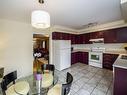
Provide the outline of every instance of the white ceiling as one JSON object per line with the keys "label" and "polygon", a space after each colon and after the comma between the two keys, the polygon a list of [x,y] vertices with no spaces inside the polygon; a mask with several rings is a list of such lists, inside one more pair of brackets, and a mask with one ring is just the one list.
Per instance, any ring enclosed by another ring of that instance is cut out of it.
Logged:
{"label": "white ceiling", "polygon": [[100,24],[114,21],[122,19],[120,8],[120,0],[43,0],[46,2],[42,5],[38,3],[38,0],[0,0],[0,18],[4,18],[9,19],[21,21],[30,23],[30,19],[32,10],[39,9],[41,9],[49,12],[51,16],[51,24],[54,25],[59,25],[77,29],[89,23],[96,22],[97,22]]}

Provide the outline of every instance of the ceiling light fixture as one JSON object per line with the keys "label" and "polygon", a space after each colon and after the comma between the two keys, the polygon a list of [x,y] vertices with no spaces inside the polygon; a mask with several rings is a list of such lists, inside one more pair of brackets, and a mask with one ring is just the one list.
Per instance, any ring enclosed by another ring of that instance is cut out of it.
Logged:
{"label": "ceiling light fixture", "polygon": [[[42,28],[42,29],[50,27],[50,16],[48,12],[40,10],[36,10],[32,12],[31,19],[31,23],[33,27],[38,28]],[[39,4],[40,2],[41,4],[45,2],[43,0],[39,0]]]}

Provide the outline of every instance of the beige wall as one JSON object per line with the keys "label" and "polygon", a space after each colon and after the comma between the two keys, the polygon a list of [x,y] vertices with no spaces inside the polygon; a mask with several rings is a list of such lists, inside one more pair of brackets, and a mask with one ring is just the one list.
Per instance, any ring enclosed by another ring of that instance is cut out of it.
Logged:
{"label": "beige wall", "polygon": [[6,20],[1,20],[0,18],[0,67],[5,67],[5,74],[14,70],[17,70],[18,72],[18,77],[22,77],[27,75],[32,74],[33,65],[32,60],[33,60],[32,53],[32,27],[28,24],[23,23],[19,22]]}
{"label": "beige wall", "polygon": [[43,30],[39,30],[32,28],[31,24],[24,23],[20,22],[2,19],[0,19],[0,67],[5,67],[5,74],[14,70],[17,70],[18,72],[18,77],[22,77],[26,76],[30,74],[32,74],[33,70],[33,34],[45,34],[50,36],[50,42],[49,40],[50,46],[50,51],[49,49],[50,55],[50,64],[52,64],[52,42],[51,31],[54,31],[50,29]]}

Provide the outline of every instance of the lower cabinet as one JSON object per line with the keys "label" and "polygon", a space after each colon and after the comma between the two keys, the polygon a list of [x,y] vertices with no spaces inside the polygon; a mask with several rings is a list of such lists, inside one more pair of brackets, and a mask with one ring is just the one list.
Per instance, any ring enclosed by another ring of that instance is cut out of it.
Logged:
{"label": "lower cabinet", "polygon": [[88,52],[73,52],[75,53],[71,53],[71,64],[74,64],[80,62],[81,63],[88,64]]}
{"label": "lower cabinet", "polygon": [[119,55],[120,54],[110,54],[104,53],[103,56],[103,68],[104,68],[108,69],[113,70],[113,64]]}
{"label": "lower cabinet", "polygon": [[114,70],[114,85],[113,89],[114,87],[113,91],[113,95],[127,95],[127,69],[119,68],[115,67]]}

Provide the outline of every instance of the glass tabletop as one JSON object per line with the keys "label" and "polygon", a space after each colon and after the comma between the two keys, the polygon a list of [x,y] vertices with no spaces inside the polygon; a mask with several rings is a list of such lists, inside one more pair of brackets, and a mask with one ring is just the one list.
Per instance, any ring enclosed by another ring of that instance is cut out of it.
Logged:
{"label": "glass tabletop", "polygon": [[[53,87],[55,84],[56,86],[56,84],[58,81],[58,76],[55,74],[54,73],[53,81],[52,85],[47,88],[41,88],[39,93],[39,90],[36,83],[37,81],[34,76],[34,75],[27,76],[25,79],[25,82],[26,81],[29,83],[30,87],[29,95],[46,95],[46,94],[48,90],[49,89]],[[20,79],[19,81],[24,80],[24,79]],[[43,78],[42,79],[43,81]]]}

